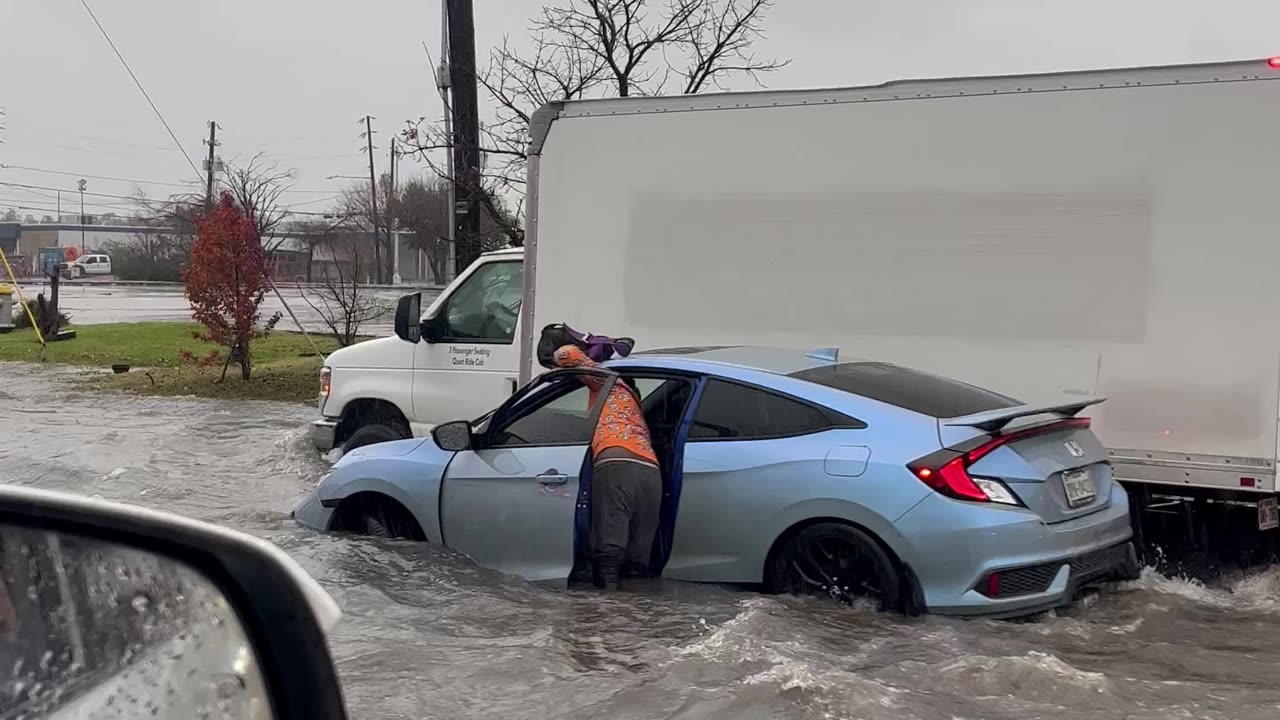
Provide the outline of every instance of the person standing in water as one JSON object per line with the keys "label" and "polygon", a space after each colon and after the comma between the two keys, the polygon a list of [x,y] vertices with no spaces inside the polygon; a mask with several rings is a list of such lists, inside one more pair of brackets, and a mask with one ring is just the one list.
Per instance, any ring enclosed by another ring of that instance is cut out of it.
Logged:
{"label": "person standing in water", "polygon": [[[592,439],[591,506],[591,551],[596,585],[607,590],[617,590],[623,574],[642,574],[647,571],[658,526],[662,492],[662,476],[638,396],[631,387],[619,379],[612,387],[603,405]],[[575,344],[569,343],[556,348],[553,355],[553,366],[563,368],[596,367],[600,365]],[[582,379],[589,391],[588,407],[594,407],[605,380],[585,375]]]}

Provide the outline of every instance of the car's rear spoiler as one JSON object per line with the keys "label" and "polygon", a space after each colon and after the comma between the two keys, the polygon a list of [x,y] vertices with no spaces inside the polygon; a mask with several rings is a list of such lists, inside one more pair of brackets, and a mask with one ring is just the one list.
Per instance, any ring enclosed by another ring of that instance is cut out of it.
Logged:
{"label": "car's rear spoiler", "polygon": [[1054,404],[1023,405],[993,410],[952,418],[939,420],[941,424],[949,426],[972,427],[990,433],[998,432],[1012,421],[1018,418],[1051,413],[1072,418],[1085,408],[1105,402],[1106,397],[1088,397]]}

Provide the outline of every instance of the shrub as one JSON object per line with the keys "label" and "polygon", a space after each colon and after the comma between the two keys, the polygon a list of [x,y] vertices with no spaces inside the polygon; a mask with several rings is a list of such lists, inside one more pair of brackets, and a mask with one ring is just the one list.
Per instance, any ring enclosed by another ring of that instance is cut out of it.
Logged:
{"label": "shrub", "polygon": [[[31,327],[31,323],[28,315],[23,308],[23,301],[19,301],[18,306],[13,313],[12,321],[15,326],[20,329],[26,329]],[[25,301],[30,308],[32,313],[41,325],[45,324],[39,305],[33,301]],[[59,312],[58,317],[58,328],[65,327],[70,324],[70,315],[64,312]]]}

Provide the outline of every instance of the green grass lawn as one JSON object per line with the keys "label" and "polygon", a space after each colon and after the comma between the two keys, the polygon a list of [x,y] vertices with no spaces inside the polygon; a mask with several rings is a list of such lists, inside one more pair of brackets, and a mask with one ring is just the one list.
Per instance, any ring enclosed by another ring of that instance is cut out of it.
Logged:
{"label": "green grass lawn", "polygon": [[[222,366],[202,368],[179,362],[179,351],[184,349],[201,358],[215,347],[192,337],[201,327],[195,323],[145,322],[79,326],[76,339],[52,343],[42,349],[32,330],[20,330],[0,335],[0,361],[18,361],[72,365],[90,368],[107,368],[117,363],[129,364],[134,369],[122,375],[87,374],[85,382],[93,386],[151,395],[188,395],[233,399],[260,399],[304,402],[314,400],[318,390],[318,373],[322,362],[303,335],[278,331],[251,343],[252,375],[248,383],[240,380],[238,365],[229,366],[225,382],[220,380]],[[337,347],[332,338],[313,336],[322,352],[329,353]]]}

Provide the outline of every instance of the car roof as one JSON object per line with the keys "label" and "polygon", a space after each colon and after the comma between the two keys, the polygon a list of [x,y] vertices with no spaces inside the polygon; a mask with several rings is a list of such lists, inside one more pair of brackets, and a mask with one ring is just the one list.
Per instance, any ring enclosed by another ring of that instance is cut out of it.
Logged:
{"label": "car roof", "polygon": [[780,375],[789,375],[805,370],[859,360],[855,358],[836,359],[836,353],[829,349],[808,351],[795,349],[757,346],[692,346],[641,351],[634,353],[627,358],[609,362],[611,366],[646,365],[656,365],[693,369],[699,365],[704,365],[706,370],[710,371],[734,368],[757,371]]}

